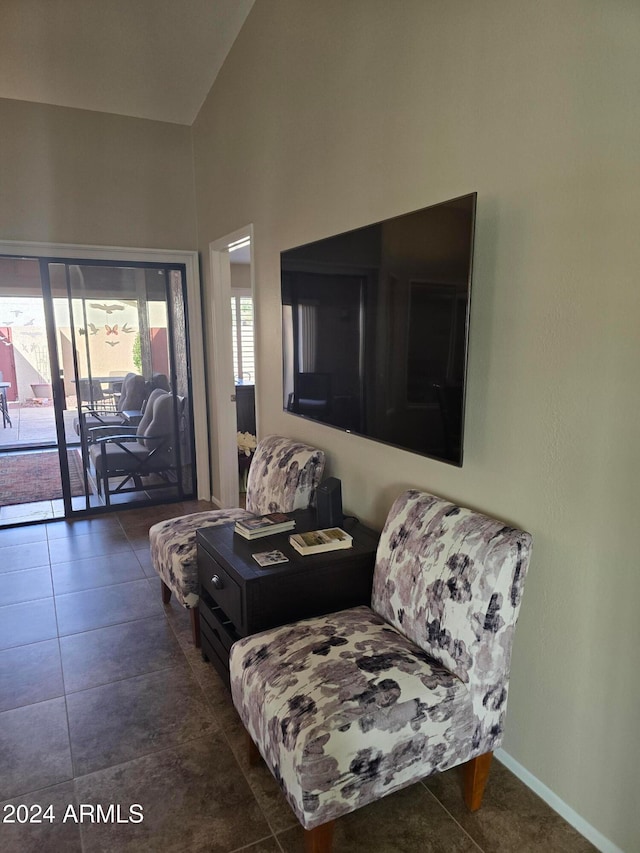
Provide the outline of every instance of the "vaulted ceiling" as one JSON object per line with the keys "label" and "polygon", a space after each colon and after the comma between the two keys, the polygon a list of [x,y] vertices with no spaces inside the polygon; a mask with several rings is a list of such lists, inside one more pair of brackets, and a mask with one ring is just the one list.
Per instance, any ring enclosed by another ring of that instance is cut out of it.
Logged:
{"label": "vaulted ceiling", "polygon": [[255,0],[0,0],[0,97],[99,111],[190,125],[194,120]]}

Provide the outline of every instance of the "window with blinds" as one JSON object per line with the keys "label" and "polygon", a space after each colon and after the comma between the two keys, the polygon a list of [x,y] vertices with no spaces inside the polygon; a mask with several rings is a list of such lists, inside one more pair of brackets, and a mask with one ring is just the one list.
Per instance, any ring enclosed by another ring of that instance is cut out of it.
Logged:
{"label": "window with blinds", "polygon": [[250,296],[231,296],[233,352],[233,364],[235,384],[255,384],[254,333],[253,301]]}

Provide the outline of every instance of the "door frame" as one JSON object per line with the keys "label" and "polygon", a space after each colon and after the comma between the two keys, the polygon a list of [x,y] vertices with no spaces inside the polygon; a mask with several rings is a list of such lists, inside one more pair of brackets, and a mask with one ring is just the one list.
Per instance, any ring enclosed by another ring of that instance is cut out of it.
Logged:
{"label": "door frame", "polygon": [[[213,426],[211,438],[212,461],[218,474],[212,476],[212,501],[222,508],[236,507],[238,503],[239,487],[239,475],[237,461],[237,417],[235,401],[235,386],[233,378],[233,362],[230,261],[228,249],[230,244],[246,238],[250,239],[250,278],[254,312],[254,352],[257,352],[256,293],[254,267],[254,225],[250,224],[209,243],[209,262],[211,289],[211,299],[210,308],[207,312],[207,335],[211,345],[211,374],[213,378],[213,392],[211,396],[210,422]],[[258,407],[256,406],[256,430],[259,435]],[[258,367],[256,362],[255,388],[258,387]]]}
{"label": "door frame", "polygon": [[0,255],[55,259],[121,261],[184,265],[186,273],[187,308],[192,392],[193,396],[193,426],[196,457],[197,498],[210,501],[211,493],[205,371],[204,342],[201,320],[201,293],[198,255],[196,251],[152,249],[91,245],[0,240]]}

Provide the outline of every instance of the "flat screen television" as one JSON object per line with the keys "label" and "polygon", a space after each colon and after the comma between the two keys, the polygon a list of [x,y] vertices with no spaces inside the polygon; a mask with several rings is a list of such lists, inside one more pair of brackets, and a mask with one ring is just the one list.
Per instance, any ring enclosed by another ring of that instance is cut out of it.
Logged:
{"label": "flat screen television", "polygon": [[281,252],[284,409],[288,412],[455,465],[462,466],[470,295],[476,201],[476,192],[403,215]]}

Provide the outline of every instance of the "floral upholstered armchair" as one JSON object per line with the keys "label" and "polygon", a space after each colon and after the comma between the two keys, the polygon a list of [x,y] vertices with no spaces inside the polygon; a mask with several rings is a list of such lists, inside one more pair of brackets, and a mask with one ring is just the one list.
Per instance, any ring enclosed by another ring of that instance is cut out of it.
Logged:
{"label": "floral upholstered armchair", "polygon": [[226,523],[254,514],[259,515],[277,511],[288,512],[309,507],[312,503],[324,469],[325,455],[322,451],[288,438],[272,435],[261,440],[256,449],[248,475],[246,499],[246,510],[238,508],[209,511],[187,515],[163,521],[151,527],[149,533],[152,563],[162,582],[162,599],[165,604],[169,603],[172,593],[180,604],[190,609],[194,642],[199,648],[200,642],[198,609],[199,589],[197,565],[196,530]]}
{"label": "floral upholstered armchair", "polygon": [[530,555],[531,535],[434,496],[411,490],[401,495],[390,510],[377,552],[371,607],[359,607],[277,628],[242,639],[232,646],[230,663],[233,700],[253,743],[277,779],[305,831],[307,850],[330,851],[333,820],[436,772],[464,764],[465,802],[472,811],[480,806],[493,751],[500,745],[504,728],[512,642]]}

